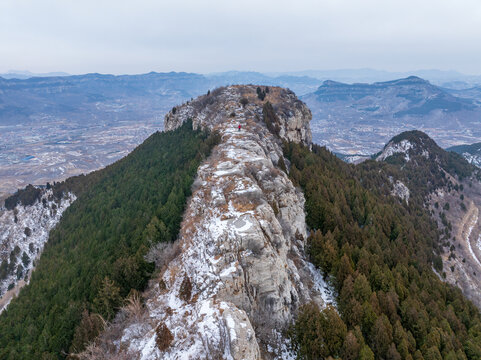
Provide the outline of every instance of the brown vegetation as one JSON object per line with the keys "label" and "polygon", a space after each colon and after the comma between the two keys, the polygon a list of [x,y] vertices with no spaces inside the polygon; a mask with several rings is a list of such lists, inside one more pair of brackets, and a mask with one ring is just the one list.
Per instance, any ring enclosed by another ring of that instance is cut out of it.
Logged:
{"label": "brown vegetation", "polygon": [[156,344],[159,350],[163,351],[167,350],[170,346],[174,338],[171,332],[165,324],[165,323],[161,322],[157,327],[155,330],[156,334]]}
{"label": "brown vegetation", "polygon": [[179,298],[187,302],[190,301],[192,294],[192,284],[190,278],[186,275],[185,275],[179,290]]}

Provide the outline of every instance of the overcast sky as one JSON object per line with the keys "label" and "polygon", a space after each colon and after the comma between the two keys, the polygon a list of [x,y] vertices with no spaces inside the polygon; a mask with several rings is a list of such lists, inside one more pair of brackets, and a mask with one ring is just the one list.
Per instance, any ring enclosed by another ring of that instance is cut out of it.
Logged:
{"label": "overcast sky", "polygon": [[409,71],[419,69],[457,70],[469,74],[481,74],[481,0],[273,0],[206,0],[134,0],[0,0],[0,73],[13,69],[37,72],[65,71],[71,73],[99,72],[104,73],[135,73],[177,71],[200,72],[204,73],[230,70],[289,71],[310,69],[371,68],[393,71]]}

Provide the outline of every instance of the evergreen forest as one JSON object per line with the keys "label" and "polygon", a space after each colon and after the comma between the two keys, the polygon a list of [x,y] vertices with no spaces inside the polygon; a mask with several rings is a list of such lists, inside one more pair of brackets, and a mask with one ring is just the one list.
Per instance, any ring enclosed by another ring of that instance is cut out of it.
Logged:
{"label": "evergreen forest", "polygon": [[[388,163],[371,161],[355,166],[344,163],[324,148],[314,145],[311,153],[308,148],[290,143],[284,146],[286,158],[291,162],[290,177],[304,192],[306,200],[306,221],[309,228],[308,251],[311,260],[331,283],[337,294],[337,309],[330,306],[321,311],[313,303],[304,306],[290,332],[293,346],[301,359],[317,359],[340,358],[347,360],[366,360],[371,359],[402,360],[481,359],[481,317],[477,308],[463,296],[460,290],[441,281],[433,269],[443,270],[440,258],[439,231],[421,201],[428,189],[424,187],[413,193],[409,204],[388,194],[389,175],[399,173],[399,167]],[[434,185],[429,168],[416,168],[417,181],[423,181],[429,187]],[[460,177],[469,175],[470,167],[464,166],[453,171]]]}

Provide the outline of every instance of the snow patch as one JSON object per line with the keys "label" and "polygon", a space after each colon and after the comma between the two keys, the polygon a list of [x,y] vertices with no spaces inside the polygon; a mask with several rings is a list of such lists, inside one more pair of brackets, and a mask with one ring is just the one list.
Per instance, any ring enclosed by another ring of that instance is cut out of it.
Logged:
{"label": "snow patch", "polygon": [[408,187],[402,182],[398,180],[393,184],[393,189],[391,192],[391,194],[400,198],[406,201],[406,203],[409,203],[410,192]]}
{"label": "snow patch", "polygon": [[408,150],[413,148],[414,146],[412,143],[407,140],[403,140],[398,143],[394,144],[390,143],[384,148],[382,152],[376,159],[378,161],[382,161],[391,156],[398,153],[404,153],[405,155],[405,160],[408,161],[410,160],[409,153],[408,155]]}
{"label": "snow patch", "polygon": [[335,299],[335,295],[333,287],[328,284],[324,279],[320,271],[310,262],[306,262],[307,267],[312,277],[314,283],[313,287],[320,295],[325,305],[329,304],[333,306],[338,307]]}

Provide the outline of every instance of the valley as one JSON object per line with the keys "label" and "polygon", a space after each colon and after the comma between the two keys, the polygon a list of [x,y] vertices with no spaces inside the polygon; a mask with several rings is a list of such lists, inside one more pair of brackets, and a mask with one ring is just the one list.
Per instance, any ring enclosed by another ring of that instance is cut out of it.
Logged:
{"label": "valley", "polygon": [[93,171],[104,167],[125,156],[151,134],[162,129],[161,120],[107,122],[103,123],[90,122],[86,124],[76,123],[47,117],[38,122],[27,124],[1,126],[0,141],[0,197],[13,193],[16,189],[24,187],[28,184],[44,184],[48,182],[60,181],[72,176]]}

